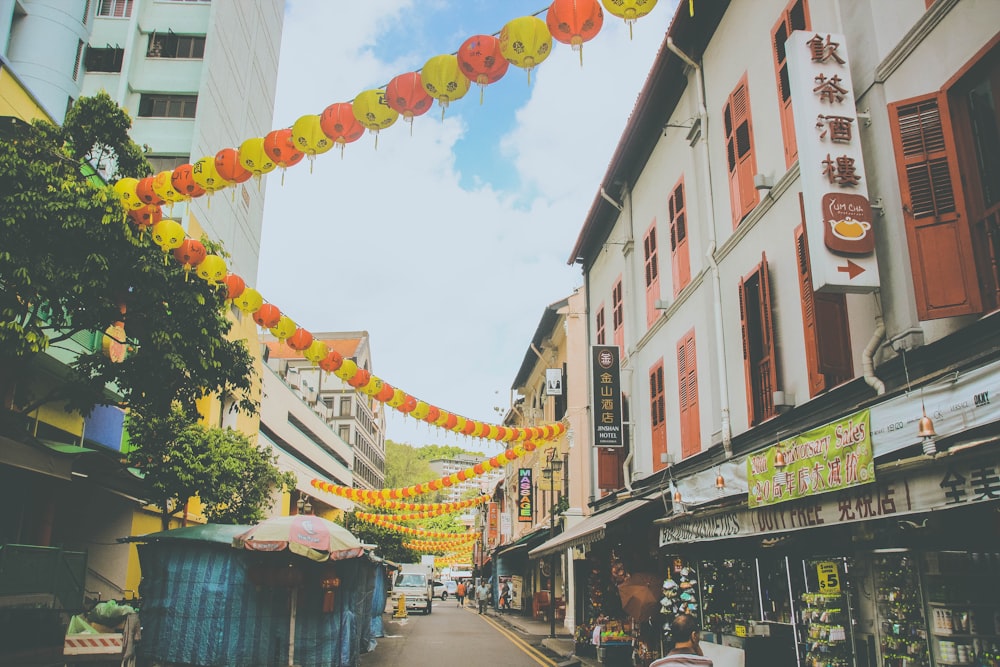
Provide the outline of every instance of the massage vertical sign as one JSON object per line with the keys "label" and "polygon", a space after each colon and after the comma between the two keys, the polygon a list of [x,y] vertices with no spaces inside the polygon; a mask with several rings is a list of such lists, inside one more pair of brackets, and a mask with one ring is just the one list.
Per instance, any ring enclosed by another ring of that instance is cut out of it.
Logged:
{"label": "massage vertical sign", "polygon": [[874,465],[870,435],[870,413],[867,409],[780,442],[766,449],[747,456],[748,499],[751,509],[875,482]]}
{"label": "massage vertical sign", "polygon": [[518,518],[518,523],[531,523],[533,520],[533,481],[532,477],[533,473],[531,468],[520,468],[518,471],[518,485],[517,492],[518,502],[517,506]]}
{"label": "massage vertical sign", "polygon": [[876,222],[873,218],[863,160],[859,122],[855,102],[848,55],[844,35],[821,32],[794,31],[789,37],[785,45],[789,73],[804,211],[813,286],[816,291],[864,293],[879,288],[879,279],[875,250]]}
{"label": "massage vertical sign", "polygon": [[624,447],[619,350],[617,346],[596,345],[592,347],[592,384],[594,424],[594,447]]}

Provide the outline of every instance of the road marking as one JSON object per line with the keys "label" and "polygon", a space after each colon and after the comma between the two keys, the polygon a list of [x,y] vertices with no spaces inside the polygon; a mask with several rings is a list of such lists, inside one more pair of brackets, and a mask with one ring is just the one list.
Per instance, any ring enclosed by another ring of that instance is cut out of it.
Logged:
{"label": "road marking", "polygon": [[543,667],[554,667],[557,663],[543,654],[534,647],[507,629],[498,622],[487,615],[483,613],[482,618],[500,633],[509,639],[512,643]]}

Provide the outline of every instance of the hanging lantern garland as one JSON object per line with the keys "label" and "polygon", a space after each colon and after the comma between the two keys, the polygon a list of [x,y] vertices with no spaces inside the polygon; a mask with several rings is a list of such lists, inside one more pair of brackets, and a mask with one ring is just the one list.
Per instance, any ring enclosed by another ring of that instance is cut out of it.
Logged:
{"label": "hanging lantern garland", "polygon": [[403,546],[415,551],[432,552],[442,552],[459,548],[466,546],[475,540],[479,536],[474,536],[470,539],[444,541],[432,541],[416,540],[404,542]]}
{"label": "hanging lantern garland", "polygon": [[373,521],[372,524],[394,532],[410,535],[422,537],[454,540],[459,537],[464,541],[472,541],[476,538],[476,534],[465,534],[451,533],[443,531],[433,531],[401,525],[386,521]]}
{"label": "hanging lantern garland", "polygon": [[410,511],[440,511],[445,507],[454,507],[446,511],[456,511],[481,505],[489,501],[489,496],[484,494],[472,499],[447,503],[411,503],[382,497],[381,492],[354,488],[331,484],[314,478],[310,484],[318,490],[326,492],[355,501],[387,509]]}

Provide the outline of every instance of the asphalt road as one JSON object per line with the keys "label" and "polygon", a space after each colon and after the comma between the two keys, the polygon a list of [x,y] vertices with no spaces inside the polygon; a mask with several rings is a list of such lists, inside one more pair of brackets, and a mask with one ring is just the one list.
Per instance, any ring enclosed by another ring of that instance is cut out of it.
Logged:
{"label": "asphalt road", "polygon": [[388,613],[383,616],[386,637],[378,638],[375,650],[361,656],[361,667],[553,667],[557,662],[550,653],[539,645],[541,637],[524,634],[501,621],[493,611],[482,617],[471,607],[459,608],[452,597],[444,602],[435,600],[431,615],[411,611],[405,619],[395,619]]}

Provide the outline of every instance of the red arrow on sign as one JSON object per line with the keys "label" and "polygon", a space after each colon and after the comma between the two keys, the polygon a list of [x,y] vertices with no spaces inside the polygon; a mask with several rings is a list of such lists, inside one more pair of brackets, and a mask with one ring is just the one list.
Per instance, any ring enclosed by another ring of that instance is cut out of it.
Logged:
{"label": "red arrow on sign", "polygon": [[853,279],[865,271],[865,268],[847,259],[847,266],[838,266],[836,271],[846,273],[849,275],[849,279]]}

